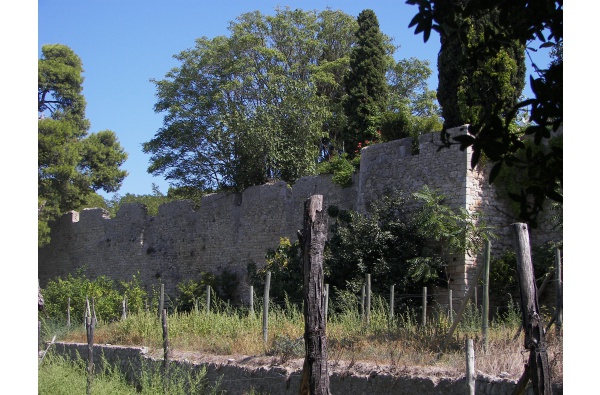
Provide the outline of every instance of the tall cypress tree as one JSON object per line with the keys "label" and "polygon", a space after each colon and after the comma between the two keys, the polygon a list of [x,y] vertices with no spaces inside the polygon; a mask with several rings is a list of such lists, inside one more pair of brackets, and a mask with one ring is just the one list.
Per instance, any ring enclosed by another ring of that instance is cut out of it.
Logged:
{"label": "tall cypress tree", "polygon": [[357,41],[351,55],[350,64],[351,69],[345,83],[348,96],[344,104],[344,109],[348,119],[348,128],[344,139],[345,149],[352,157],[357,148],[358,142],[377,139],[377,131],[381,124],[381,117],[386,108],[388,88],[386,77],[386,67],[387,61],[383,35],[380,30],[378,20],[374,12],[369,9],[361,11],[357,19],[358,27],[356,34]]}
{"label": "tall cypress tree", "polygon": [[475,124],[490,123],[489,118],[498,114],[505,114],[516,105],[524,87],[526,69],[524,55],[525,48],[517,40],[508,38],[500,45],[490,46],[485,37],[497,26],[500,11],[496,8],[465,17],[452,9],[463,8],[468,4],[469,0],[459,0],[436,4],[442,30],[440,35],[441,47],[438,57],[438,86],[437,97],[441,107],[446,129],[467,124]]}

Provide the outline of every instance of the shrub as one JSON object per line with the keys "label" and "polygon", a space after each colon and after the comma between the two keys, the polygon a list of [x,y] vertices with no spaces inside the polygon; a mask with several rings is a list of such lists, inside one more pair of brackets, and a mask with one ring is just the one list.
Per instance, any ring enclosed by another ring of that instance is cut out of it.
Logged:
{"label": "shrub", "polygon": [[66,319],[68,301],[70,297],[71,320],[82,320],[85,314],[86,298],[93,304],[98,319],[108,321],[119,319],[122,313],[122,306],[123,296],[127,296],[129,310],[136,312],[141,310],[147,294],[141,288],[139,280],[135,275],[130,283],[122,281],[118,284],[106,276],[101,276],[93,280],[88,279],[80,269],[75,276],[68,274],[65,280],[59,277],[49,281],[46,287],[42,289],[47,313],[51,317]]}
{"label": "shrub", "polygon": [[259,297],[264,297],[264,286],[267,272],[271,271],[270,297],[279,300],[291,299],[295,303],[300,303],[303,299],[303,266],[299,241],[292,243],[287,237],[282,237],[278,246],[274,249],[267,251],[265,259],[267,264],[259,270],[254,262],[248,265],[248,273],[251,283],[255,288],[256,295]]}
{"label": "shrub", "polygon": [[[331,238],[327,245],[325,255],[327,281],[338,289],[348,289],[355,293],[359,292],[367,274],[371,274],[371,288],[374,293],[387,293],[389,285],[395,284],[398,292],[407,294],[420,293],[421,287],[431,285],[443,285],[446,280],[444,270],[445,266],[449,265],[453,255],[460,253],[477,253],[484,241],[495,237],[482,219],[463,210],[457,212],[444,204],[444,196],[426,186],[410,196],[400,192],[390,193],[372,204],[368,215],[351,211],[329,210],[329,214],[335,217],[336,221],[331,230]],[[409,204],[414,207],[410,212],[408,208]]]}
{"label": "shrub", "polygon": [[195,308],[195,304],[200,302],[206,300],[206,287],[210,286],[212,290],[218,298],[227,301],[231,300],[239,283],[238,275],[224,268],[219,275],[207,272],[201,272],[199,280],[189,279],[177,285],[179,292],[175,302],[175,307],[180,311],[191,311]]}
{"label": "shrub", "polygon": [[349,161],[347,152],[340,155],[333,157],[328,160],[321,163],[317,166],[317,174],[333,174],[332,180],[334,183],[343,187],[349,187],[352,183],[352,177],[360,163],[360,154]]}

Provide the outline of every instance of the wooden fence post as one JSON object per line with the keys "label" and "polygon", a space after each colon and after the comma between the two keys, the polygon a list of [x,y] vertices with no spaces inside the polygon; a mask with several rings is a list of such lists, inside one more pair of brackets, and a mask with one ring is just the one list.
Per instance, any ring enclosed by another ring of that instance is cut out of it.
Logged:
{"label": "wooden fence post", "polygon": [[562,326],[563,316],[562,310],[563,306],[563,293],[562,270],[562,264],[560,252],[559,248],[557,247],[555,252],[556,272],[556,316],[556,328],[559,332]]}
{"label": "wooden fence post", "polygon": [[125,295],[122,302],[122,315],[121,319],[124,320],[127,318],[127,298]]}
{"label": "wooden fence post", "polygon": [[474,348],[472,339],[466,339],[466,395],[475,395],[476,380],[475,361]]}
{"label": "wooden fence post", "polygon": [[167,313],[167,309],[163,309],[161,315],[162,319],[163,341],[163,381],[164,393],[166,394],[168,393],[169,373],[169,341],[168,336]]}
{"label": "wooden fence post", "polygon": [[529,363],[525,366],[526,376],[528,371],[532,381],[534,393],[539,394],[552,394],[552,390],[549,369],[548,356],[546,352],[546,346],[544,328],[539,311],[536,286],[532,263],[527,225],[523,223],[515,223],[510,226],[514,237],[517,262],[517,275],[519,282],[521,297],[521,308],[525,338],[524,344],[525,348],[530,350]]}
{"label": "wooden fence post", "polygon": [[329,295],[329,284],[325,284],[325,305],[324,312],[325,322],[327,322],[328,313]]}
{"label": "wooden fence post", "polygon": [[67,308],[67,329],[70,329],[71,324],[70,313],[70,297],[68,297]]}
{"label": "wooden fence post", "polygon": [[392,284],[390,287],[390,324],[392,324],[393,323],[394,315],[395,294],[394,287],[395,289],[395,284]]}
{"label": "wooden fence post", "polygon": [[427,320],[427,287],[423,287],[422,294],[422,327],[425,328]]}
{"label": "wooden fence post", "polygon": [[371,275],[367,273],[366,278],[366,309],[365,307],[366,313],[366,325],[370,325],[370,320],[371,300]]}
{"label": "wooden fence post", "polygon": [[361,289],[361,321],[363,324],[364,326],[365,320],[365,287],[364,283]]}
{"label": "wooden fence post", "polygon": [[461,319],[469,300],[472,296],[475,290],[480,277],[483,272],[483,265],[479,265],[475,276],[472,283],[469,286],[465,295],[463,299],[455,320],[452,325],[448,332],[440,349],[441,353],[444,352],[453,334],[453,333]]}
{"label": "wooden fence post", "polygon": [[298,233],[303,259],[303,288],[305,331],[304,335],[305,343],[305,357],[299,395],[330,395],[327,359],[326,324],[324,317],[325,300],[326,296],[323,289],[323,282],[324,276],[323,271],[324,249],[327,236],[327,218],[323,209],[323,195],[313,195],[304,202],[304,229]]}
{"label": "wooden fence post", "polygon": [[211,295],[211,289],[210,285],[207,285],[206,288],[206,313],[209,314],[210,314]]}
{"label": "wooden fence post", "polygon": [[90,299],[86,298],[86,312],[85,317],[86,329],[86,333],[88,345],[88,364],[87,371],[86,390],[86,394],[89,395],[91,394],[91,389],[92,385],[94,368],[93,355],[94,329],[96,323],[96,319],[95,312],[93,318],[90,309],[90,305],[89,300]]}
{"label": "wooden fence post", "polygon": [[271,274],[271,273],[269,270],[266,274],[264,294],[263,307],[263,339],[265,343],[267,343],[268,337],[268,320],[269,298]]}
{"label": "wooden fence post", "polygon": [[490,254],[491,248],[491,242],[487,239],[485,243],[484,258],[483,287],[482,304],[482,327],[483,347],[484,353],[487,353],[489,341],[488,338],[489,309],[489,278],[491,258]]}
{"label": "wooden fence post", "polygon": [[158,309],[158,313],[159,317],[162,317],[162,311],[164,307],[164,284],[161,284],[160,293],[159,304]]}
{"label": "wooden fence post", "polygon": [[249,314],[252,316],[254,316],[254,293],[253,286],[251,285],[249,290],[250,296],[249,301]]}
{"label": "wooden fence post", "polygon": [[452,324],[454,319],[453,304],[453,300],[452,289],[449,289],[449,319],[451,324]]}

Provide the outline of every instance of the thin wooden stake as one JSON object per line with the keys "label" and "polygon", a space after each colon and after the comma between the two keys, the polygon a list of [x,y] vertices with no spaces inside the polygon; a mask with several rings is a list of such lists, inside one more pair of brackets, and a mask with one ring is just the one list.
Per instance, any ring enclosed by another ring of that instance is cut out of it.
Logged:
{"label": "thin wooden stake", "polygon": [[67,309],[67,329],[70,329],[71,324],[70,309],[71,311],[70,304],[70,297],[68,298]]}
{"label": "thin wooden stake", "polygon": [[364,326],[365,320],[365,294],[366,292],[364,283],[361,289],[361,321],[363,324]]}
{"label": "thin wooden stake", "polygon": [[453,303],[453,297],[452,293],[453,293],[452,289],[449,289],[449,320],[451,324],[452,324],[454,320]]}
{"label": "thin wooden stake", "polygon": [[483,272],[483,265],[479,265],[475,276],[472,283],[469,286],[465,295],[463,299],[455,320],[453,323],[440,348],[440,352],[443,353],[445,350],[458,324],[462,318],[462,316],[467,306],[468,302],[476,288],[477,283]]}
{"label": "thin wooden stake", "polygon": [[473,339],[466,339],[466,395],[475,395],[476,380],[475,361],[474,348],[473,343]]}
{"label": "thin wooden stake", "polygon": [[206,313],[209,314],[210,314],[211,296],[211,289],[210,285],[207,285],[206,288]]}
{"label": "thin wooden stake", "polygon": [[161,284],[160,295],[159,301],[158,312],[159,317],[163,316],[162,315],[162,311],[164,308],[164,284]]}
{"label": "thin wooden stake", "polygon": [[254,316],[254,292],[252,284],[249,291],[250,295],[249,301],[250,301],[249,311],[250,316]]}
{"label": "thin wooden stake", "polygon": [[393,323],[394,315],[395,294],[394,288],[395,286],[393,283],[390,287],[390,311],[389,315],[390,319],[390,324]]}
{"label": "thin wooden stake", "polygon": [[121,319],[124,320],[127,318],[127,298],[125,295],[122,302],[122,315]]}
{"label": "thin wooden stake", "polygon": [[562,264],[560,251],[558,246],[555,251],[556,275],[555,274],[556,280],[556,328],[559,332],[562,326],[563,316],[562,308],[563,310],[563,292],[562,269]]}
{"label": "thin wooden stake", "polygon": [[163,342],[163,371],[164,375],[163,379],[163,383],[165,394],[169,393],[168,392],[169,372],[169,347],[170,349],[169,342],[168,334],[167,315],[167,310],[163,309],[161,317],[162,317]]}
{"label": "thin wooden stake", "polygon": [[427,320],[427,287],[423,287],[422,292],[422,327],[425,328]]}
{"label": "thin wooden stake", "polygon": [[264,294],[263,307],[263,340],[266,345],[268,338],[268,320],[269,298],[271,274],[269,270],[266,275],[265,284]]}
{"label": "thin wooden stake", "polygon": [[371,298],[371,275],[367,273],[366,278],[366,325],[368,326],[370,323]]}
{"label": "thin wooden stake", "polygon": [[489,309],[489,286],[490,260],[491,242],[487,239],[485,244],[484,259],[483,286],[482,304],[482,327],[483,347],[484,353],[487,353],[489,341],[488,338]]}
{"label": "thin wooden stake", "polygon": [[87,371],[86,390],[86,394],[90,395],[92,386],[94,369],[93,352],[94,332],[95,320],[91,315],[89,299],[86,297],[86,314],[85,319],[86,327],[86,331],[88,346],[88,364]]}
{"label": "thin wooden stake", "polygon": [[325,284],[325,300],[324,317],[326,323],[327,321],[328,313],[329,295],[329,284]]}

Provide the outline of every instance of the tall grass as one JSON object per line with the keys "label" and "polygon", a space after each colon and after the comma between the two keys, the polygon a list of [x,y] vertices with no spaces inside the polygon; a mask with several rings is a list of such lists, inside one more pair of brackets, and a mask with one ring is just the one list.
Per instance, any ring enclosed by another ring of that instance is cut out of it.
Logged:
{"label": "tall grass", "polygon": [[[164,375],[159,371],[148,366],[143,366],[136,384],[127,381],[124,375],[105,362],[100,365],[101,370],[95,373],[92,382],[91,392],[95,395],[164,395],[165,387],[170,395],[200,395],[219,394],[218,386],[209,386],[205,379],[206,371],[202,369],[196,372],[180,367],[172,367],[169,371],[168,378],[165,383]],[[87,386],[87,375],[86,362],[80,358],[71,360],[53,353],[49,352],[41,363],[38,373],[38,395],[69,395],[75,393],[85,393]]]}
{"label": "tall grass", "polygon": [[[516,304],[511,302],[504,314],[494,318],[489,325],[487,354],[483,352],[481,334],[481,311],[474,306],[470,305],[443,355],[438,351],[451,325],[447,312],[439,307],[433,309],[426,325],[421,326],[421,309],[403,308],[390,319],[387,298],[373,295],[369,324],[361,317],[358,297],[342,291],[330,305],[327,328],[328,356],[331,364],[361,361],[394,366],[425,366],[439,368],[456,375],[464,374],[464,345],[467,338],[473,339],[476,346],[476,369],[491,376],[506,372],[515,380],[523,373],[524,357],[523,333],[518,340],[513,340],[520,324],[520,313]],[[304,332],[304,320],[301,306],[295,305],[286,300],[282,306],[271,302],[269,314],[268,341],[263,342],[261,302],[256,304],[257,308],[252,316],[246,310],[233,308],[224,304],[215,304],[209,314],[203,309],[190,312],[173,312],[168,318],[170,349],[224,355],[263,355],[277,357],[280,362],[304,356],[303,336]],[[95,333],[95,343],[104,343],[147,346],[157,350],[162,348],[162,326],[156,313],[140,312],[128,316],[125,320],[109,323],[100,322]],[[554,329],[547,334],[548,349],[554,382],[562,382],[562,333],[556,334]],[[86,342],[84,327],[79,325],[61,337],[63,341]]]}

